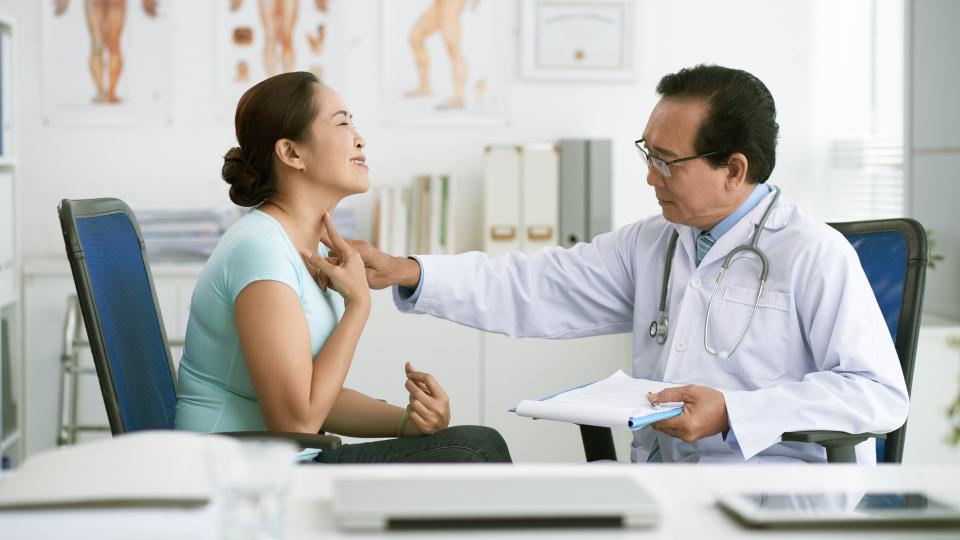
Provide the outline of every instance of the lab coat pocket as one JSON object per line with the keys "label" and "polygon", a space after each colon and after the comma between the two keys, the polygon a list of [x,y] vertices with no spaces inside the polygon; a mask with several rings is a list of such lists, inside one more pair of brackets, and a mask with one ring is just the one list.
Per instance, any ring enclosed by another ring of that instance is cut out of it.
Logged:
{"label": "lab coat pocket", "polygon": [[725,371],[745,378],[764,381],[773,381],[782,377],[788,372],[791,355],[790,344],[792,332],[790,325],[793,301],[789,293],[765,290],[757,305],[757,312],[750,322],[757,296],[757,289],[728,286],[724,288],[722,301],[711,314],[710,329],[711,347],[718,351],[730,351],[745,328],[750,324],[739,346],[727,357],[718,356],[717,360]]}

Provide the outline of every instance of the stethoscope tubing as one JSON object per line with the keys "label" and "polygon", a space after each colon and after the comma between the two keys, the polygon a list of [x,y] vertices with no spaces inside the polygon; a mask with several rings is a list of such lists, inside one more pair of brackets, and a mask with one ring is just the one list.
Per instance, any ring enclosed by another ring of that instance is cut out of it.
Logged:
{"label": "stethoscope tubing", "polygon": [[[769,261],[766,255],[758,246],[759,238],[767,221],[781,194],[780,188],[772,185],[773,197],[751,237],[750,242],[736,247],[729,252],[724,258],[708,303],[704,321],[704,348],[707,353],[725,359],[730,357],[739,346],[749,330],[757,313],[760,299],[763,294],[769,270]],[[716,294],[721,285],[724,274],[741,253],[754,253],[761,262],[758,290],[749,320],[732,348],[728,351],[718,351],[711,347],[708,338],[711,313]],[[666,254],[657,319],[650,324],[649,334],[661,345],[666,344],[670,321],[666,315],[666,304],[673,258],[679,233],[674,229]]]}

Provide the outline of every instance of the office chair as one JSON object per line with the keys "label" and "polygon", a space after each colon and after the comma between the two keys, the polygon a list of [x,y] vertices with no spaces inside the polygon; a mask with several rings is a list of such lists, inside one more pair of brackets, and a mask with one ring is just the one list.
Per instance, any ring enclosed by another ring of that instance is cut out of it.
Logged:
{"label": "office chair", "polygon": [[[77,294],[112,434],[154,429],[173,430],[177,388],[169,347],[141,232],[134,214],[125,203],[117,199],[63,200],[57,208]],[[336,449],[342,444],[338,437],[322,434],[267,432],[222,432],[236,438],[278,438],[293,441],[302,447]]]}
{"label": "office chair", "polygon": [[[881,310],[895,345],[909,394],[911,387],[919,332],[927,262],[927,244],[925,230],[917,221],[905,218],[897,219],[836,223],[829,224],[843,234],[855,249]],[[906,424],[887,434],[853,434],[831,431],[805,431],[783,433],[782,441],[817,443],[826,449],[829,463],[856,463],[855,446],[871,437],[876,439],[877,463],[900,463],[902,459]],[[617,460],[611,430],[607,428],[592,426],[579,426],[587,461]]]}

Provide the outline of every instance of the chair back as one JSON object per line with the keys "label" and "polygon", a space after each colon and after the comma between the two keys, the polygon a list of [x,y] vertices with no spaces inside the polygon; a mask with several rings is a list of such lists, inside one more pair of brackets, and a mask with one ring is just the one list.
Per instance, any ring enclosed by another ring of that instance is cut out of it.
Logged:
{"label": "chair back", "polygon": [[[927,262],[927,243],[925,229],[916,221],[909,218],[839,223],[830,224],[847,238],[857,253],[894,342],[909,394],[911,387],[919,332]],[[901,463],[906,429],[905,425],[887,435],[886,440],[877,439],[877,462]]]}
{"label": "chair back", "polygon": [[176,385],[171,356],[140,229],[134,214],[124,202],[114,199],[65,200],[59,204],[58,211],[66,249],[111,429],[113,434],[152,429],[173,429],[176,398]]}

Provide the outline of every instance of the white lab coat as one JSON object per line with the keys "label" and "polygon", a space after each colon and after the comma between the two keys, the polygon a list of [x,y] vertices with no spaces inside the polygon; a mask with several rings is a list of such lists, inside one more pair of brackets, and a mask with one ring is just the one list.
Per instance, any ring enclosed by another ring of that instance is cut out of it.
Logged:
{"label": "white lab coat", "polygon": [[[892,431],[902,425],[907,417],[908,395],[894,345],[855,251],[842,235],[781,199],[770,215],[758,244],[770,260],[767,284],[752,326],[735,353],[725,360],[708,354],[703,346],[705,313],[723,257],[734,247],[748,241],[773,196],[772,192],[718,240],[697,268],[692,228],[667,222],[661,215],[647,218],[568,249],[546,248],[529,257],[517,252],[493,259],[478,251],[452,256],[421,256],[423,286],[415,305],[394,296],[400,310],[431,314],[475,328],[516,337],[571,338],[633,331],[632,369],[635,377],[715,387],[724,392],[732,436],[725,441],[718,435],[690,444],[647,428],[634,433],[632,460],[644,460],[656,436],[665,462],[724,461],[826,461],[826,451],[815,444],[780,442],[782,432],[819,429],[855,433]],[[714,301],[710,345],[717,350],[730,350],[749,318],[757,288],[757,266],[748,261],[732,264]],[[670,322],[668,341],[660,346],[648,333],[650,322],[656,319],[665,254],[673,230],[680,231],[669,286],[667,312]],[[874,442],[871,438],[857,447],[857,463],[875,464]]]}

